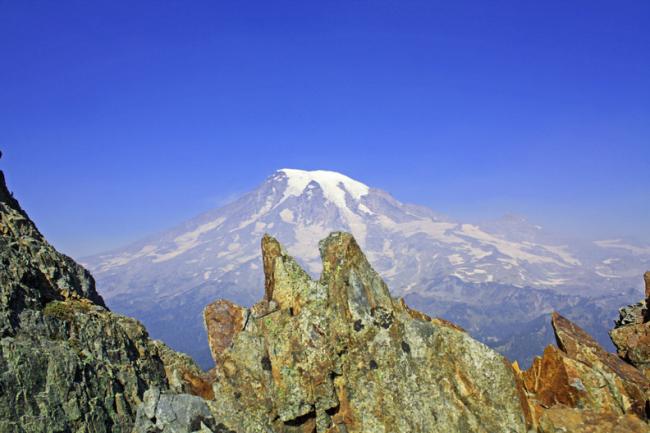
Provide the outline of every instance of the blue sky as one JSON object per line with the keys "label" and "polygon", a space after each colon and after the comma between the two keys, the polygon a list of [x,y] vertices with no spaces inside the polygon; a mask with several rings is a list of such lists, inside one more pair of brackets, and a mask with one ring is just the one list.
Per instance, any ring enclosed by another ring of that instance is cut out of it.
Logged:
{"label": "blue sky", "polygon": [[399,200],[423,204],[462,219],[480,220],[513,211],[558,231],[588,237],[630,236],[650,242],[650,1],[350,1],[317,2],[293,1],[92,2],[0,1],[0,148],[5,152],[0,167],[6,173],[12,189],[45,234],[57,247],[77,257],[117,246],[172,225],[255,187],[277,168],[334,169],[394,194]]}

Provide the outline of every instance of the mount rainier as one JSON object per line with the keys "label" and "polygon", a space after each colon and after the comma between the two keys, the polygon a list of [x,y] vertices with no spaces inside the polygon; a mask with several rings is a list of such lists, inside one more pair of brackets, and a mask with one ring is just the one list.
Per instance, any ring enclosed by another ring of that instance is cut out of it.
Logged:
{"label": "mount rainier", "polygon": [[[545,317],[552,310],[559,310],[585,327],[603,341],[615,315],[612,305],[624,305],[617,299],[630,296],[629,291],[641,291],[641,281],[637,278],[650,266],[650,246],[615,239],[592,241],[560,238],[518,216],[507,216],[499,220],[473,224],[460,222],[421,206],[402,203],[387,193],[335,172],[282,169],[273,174],[256,189],[225,206],[204,213],[170,230],[144,239],[124,248],[86,258],[83,262],[95,275],[101,295],[114,310],[133,316],[143,321],[154,337],[163,339],[176,349],[189,353],[205,366],[211,363],[202,324],[201,309],[216,298],[226,298],[242,304],[250,304],[261,296],[264,287],[259,242],[265,232],[275,236],[315,277],[320,273],[318,242],[333,231],[347,231],[353,234],[375,268],[388,283],[394,296],[402,296],[416,307],[458,322],[477,338],[524,363],[530,362],[530,354],[538,353],[551,336]],[[515,342],[527,341],[525,350]]]}

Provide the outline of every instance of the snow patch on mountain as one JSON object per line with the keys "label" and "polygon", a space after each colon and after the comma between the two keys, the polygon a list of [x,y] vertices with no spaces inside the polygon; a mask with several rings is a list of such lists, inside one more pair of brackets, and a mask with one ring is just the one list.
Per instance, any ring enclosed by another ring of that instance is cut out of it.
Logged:
{"label": "snow patch on mountain", "polygon": [[354,200],[358,200],[369,192],[369,187],[362,183],[337,172],[322,170],[309,171],[285,168],[278,171],[287,175],[288,183],[287,188],[284,193],[285,197],[290,196],[301,196],[309,183],[314,182],[318,183],[323,190],[325,197],[339,207],[346,207],[346,203],[345,196],[346,192],[350,194]]}
{"label": "snow patch on mountain", "polygon": [[384,191],[372,188],[343,174],[322,170],[312,171],[282,169],[273,174],[258,188],[221,208],[210,211],[173,229],[116,251],[91,257],[84,261],[96,275],[105,299],[128,292],[137,292],[147,299],[158,296],[174,297],[199,287],[208,302],[216,298],[225,285],[239,296],[256,299],[262,286],[259,273],[250,271],[260,261],[259,240],[265,232],[277,237],[315,278],[321,270],[317,242],[333,231],[351,231],[373,265],[386,279],[397,295],[417,292],[420,283],[447,276],[454,276],[468,283],[502,283],[520,287],[529,286],[568,292],[603,293],[632,282],[650,263],[650,247],[630,244],[618,239],[583,243],[556,239],[522,216],[510,215],[498,220],[471,224],[452,220],[425,207],[401,203]]}
{"label": "snow patch on mountain", "polygon": [[627,243],[620,239],[610,239],[608,240],[601,240],[593,242],[598,246],[606,248],[615,248],[629,251],[635,254],[650,254],[650,247],[641,247]]}

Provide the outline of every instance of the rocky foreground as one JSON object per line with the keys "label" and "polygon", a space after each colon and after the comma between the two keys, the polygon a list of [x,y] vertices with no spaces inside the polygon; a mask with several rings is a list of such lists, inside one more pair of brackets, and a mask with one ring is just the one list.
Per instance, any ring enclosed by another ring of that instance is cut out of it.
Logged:
{"label": "rocky foreground", "polygon": [[[266,235],[262,241],[265,288],[264,299],[249,309],[222,300],[206,306],[204,317],[215,367],[204,373],[187,357],[150,338],[141,323],[109,311],[96,291],[91,274],[70,259],[52,249],[7,189],[0,171],[0,432],[266,433],[483,432],[649,432],[650,398],[650,317],[644,301],[621,310],[621,317],[611,335],[619,353],[607,353],[584,331],[556,313],[552,318],[558,346],[549,346],[528,371],[523,371],[452,324],[423,314],[392,298],[384,282],[369,264],[352,235],[334,232],[319,244],[324,269],[319,280],[312,280],[276,240]],[[645,276],[650,293],[650,273]]]}

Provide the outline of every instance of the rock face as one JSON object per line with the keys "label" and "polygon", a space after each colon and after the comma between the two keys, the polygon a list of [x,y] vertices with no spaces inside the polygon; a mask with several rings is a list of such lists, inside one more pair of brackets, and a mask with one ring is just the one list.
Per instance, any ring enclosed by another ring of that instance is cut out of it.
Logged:
{"label": "rock face", "polygon": [[548,345],[542,357],[537,357],[531,368],[522,375],[524,386],[528,394],[535,422],[542,432],[569,431],[574,432],[606,432],[611,431],[644,432],[648,431],[648,425],[640,420],[647,417],[648,399],[650,392],[650,383],[638,370],[615,355],[606,352],[585,331],[555,312],[552,317],[552,325],[556,335],[558,347]]}
{"label": "rock face", "polygon": [[249,310],[222,302],[213,304],[206,309],[205,317],[216,366],[215,399],[212,406],[217,418],[240,432],[414,432],[527,432],[525,410],[514,372],[503,357],[470,337],[457,327],[411,310],[403,303],[392,299],[385,284],[371,267],[351,235],[335,232],[319,244],[324,269],[320,280],[314,282],[274,239],[265,235],[262,246],[265,275],[265,298]]}
{"label": "rock face", "polygon": [[622,308],[620,311],[620,317],[610,335],[620,357],[638,368],[646,377],[650,379],[650,315],[648,307],[650,296],[650,272],[644,273],[646,300],[636,304]]}
{"label": "rock face", "polygon": [[[131,431],[137,408],[147,387],[155,387],[170,391],[170,377],[179,375],[181,355],[175,354],[161,343],[151,341],[144,327],[138,321],[109,312],[95,289],[93,278],[86,270],[48,244],[7,189],[4,180],[4,174],[0,173],[0,431],[15,433],[31,432],[126,433]],[[182,391],[190,387],[180,378],[172,388]],[[187,360],[184,364],[190,369],[193,362]],[[168,366],[163,361],[163,357],[171,361]]]}
{"label": "rock face", "polygon": [[205,400],[197,396],[185,394],[161,394],[160,389],[152,388],[145,392],[143,404],[138,409],[136,420],[133,433],[183,433],[187,432],[200,433],[235,433],[216,424],[213,416]]}

